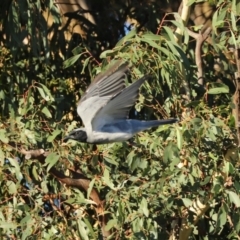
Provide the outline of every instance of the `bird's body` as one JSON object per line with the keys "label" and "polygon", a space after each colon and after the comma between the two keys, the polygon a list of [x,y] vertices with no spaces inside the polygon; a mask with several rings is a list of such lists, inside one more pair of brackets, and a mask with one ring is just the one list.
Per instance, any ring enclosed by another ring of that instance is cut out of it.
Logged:
{"label": "bird's body", "polygon": [[144,121],[129,119],[128,118],[129,111],[137,99],[140,86],[149,78],[149,76],[145,76],[131,84],[129,87],[125,88],[126,73],[128,72],[128,64],[118,61],[105,72],[97,76],[87,90],[81,99],[78,106],[77,111],[83,121],[85,128],[74,129],[64,140],[73,139],[82,142],[94,143],[99,144],[124,141],[129,139],[139,132],[148,129],[152,127],[156,127],[160,125],[174,123],[178,121],[175,119]]}

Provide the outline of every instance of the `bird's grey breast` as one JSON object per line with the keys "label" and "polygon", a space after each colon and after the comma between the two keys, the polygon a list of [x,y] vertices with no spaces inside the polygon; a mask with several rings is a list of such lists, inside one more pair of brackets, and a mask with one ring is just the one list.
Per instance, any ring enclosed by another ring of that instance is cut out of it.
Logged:
{"label": "bird's grey breast", "polygon": [[118,121],[110,121],[109,123],[105,124],[99,129],[96,131],[91,132],[88,136],[88,142],[93,143],[99,143],[97,144],[116,142],[123,141],[127,140],[133,136],[133,135],[131,127],[131,123],[130,123],[126,120],[120,120]]}

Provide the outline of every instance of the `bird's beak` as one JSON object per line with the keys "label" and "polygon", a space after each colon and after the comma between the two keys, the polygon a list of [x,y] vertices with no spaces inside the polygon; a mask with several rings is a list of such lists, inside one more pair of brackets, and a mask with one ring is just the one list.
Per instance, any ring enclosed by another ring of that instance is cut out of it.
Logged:
{"label": "bird's beak", "polygon": [[63,142],[66,142],[70,139],[72,139],[72,136],[71,135],[67,135],[69,136],[65,136],[63,139]]}

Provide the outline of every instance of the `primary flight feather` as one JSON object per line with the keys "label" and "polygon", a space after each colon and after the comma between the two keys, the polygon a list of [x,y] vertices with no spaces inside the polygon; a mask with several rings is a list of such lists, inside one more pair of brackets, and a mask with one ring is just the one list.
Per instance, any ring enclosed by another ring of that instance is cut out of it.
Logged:
{"label": "primary flight feather", "polygon": [[147,75],[141,78],[126,88],[125,83],[129,69],[128,64],[121,61],[118,61],[111,66],[108,70],[96,76],[82,97],[78,105],[77,110],[78,114],[81,118],[84,124],[85,128],[78,128],[69,133],[69,135],[64,138],[64,141],[71,139],[82,142],[95,143],[99,144],[123,141],[127,140],[137,133],[144,130],[161,125],[174,123],[178,121],[177,119],[158,120],[146,121],[128,119],[129,111],[137,100],[140,86],[151,77]]}

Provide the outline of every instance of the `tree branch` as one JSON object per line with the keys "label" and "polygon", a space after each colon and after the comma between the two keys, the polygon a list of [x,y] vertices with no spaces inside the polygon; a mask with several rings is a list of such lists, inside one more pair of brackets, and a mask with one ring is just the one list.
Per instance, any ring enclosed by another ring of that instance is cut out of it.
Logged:
{"label": "tree branch", "polygon": [[198,70],[197,75],[198,79],[198,83],[199,85],[203,85],[204,83],[203,73],[202,58],[201,54],[202,46],[203,42],[207,39],[212,29],[213,28],[209,27],[202,33],[196,33],[188,29],[188,31],[189,35],[193,37],[196,41],[195,53],[196,59],[195,59]]}

